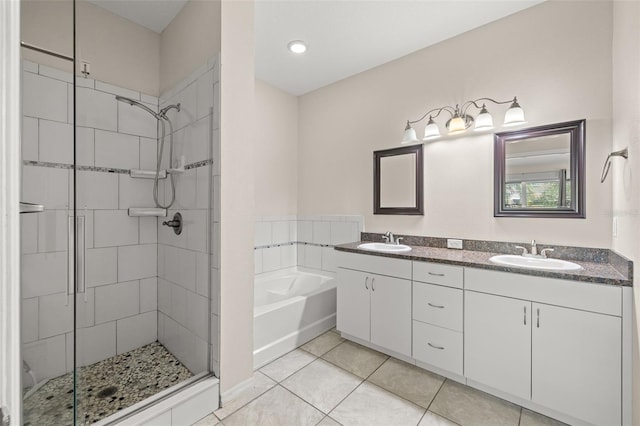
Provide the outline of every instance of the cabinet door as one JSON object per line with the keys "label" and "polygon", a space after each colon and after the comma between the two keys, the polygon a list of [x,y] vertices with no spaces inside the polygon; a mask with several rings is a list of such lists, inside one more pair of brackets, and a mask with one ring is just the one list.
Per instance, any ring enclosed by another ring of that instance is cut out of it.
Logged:
{"label": "cabinet door", "polygon": [[337,277],[337,330],[361,339],[368,341],[370,340],[370,284],[371,278],[365,273],[342,268],[338,268]]}
{"label": "cabinet door", "polygon": [[621,425],[621,318],[612,316],[541,304],[533,303],[532,322],[532,401],[594,424],[605,425]]}
{"label": "cabinet door", "polygon": [[376,275],[371,275],[371,342],[375,344],[407,356],[411,356],[411,346],[412,342],[411,335],[412,322],[411,313],[411,282],[407,280]]}
{"label": "cabinet door", "polygon": [[464,374],[468,378],[494,388],[525,399],[530,399],[531,373],[531,302],[469,291],[465,291],[464,366]]}

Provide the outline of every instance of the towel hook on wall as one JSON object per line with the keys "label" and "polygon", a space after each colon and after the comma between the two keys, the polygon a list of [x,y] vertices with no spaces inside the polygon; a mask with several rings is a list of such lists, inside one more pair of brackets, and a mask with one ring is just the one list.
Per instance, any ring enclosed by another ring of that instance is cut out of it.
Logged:
{"label": "towel hook on wall", "polygon": [[606,179],[608,175],[609,170],[611,166],[611,158],[614,157],[618,156],[622,157],[626,159],[628,158],[628,146],[623,149],[618,151],[611,152],[607,157],[604,164],[602,173],[601,178],[601,183],[603,183]]}

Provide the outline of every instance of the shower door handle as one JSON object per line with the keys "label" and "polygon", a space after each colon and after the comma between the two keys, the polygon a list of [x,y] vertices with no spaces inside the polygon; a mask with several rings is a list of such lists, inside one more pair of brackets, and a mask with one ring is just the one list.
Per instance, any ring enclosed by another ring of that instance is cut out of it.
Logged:
{"label": "shower door handle", "polygon": [[44,210],[44,206],[40,204],[29,203],[25,202],[20,202],[19,205],[19,213],[21,214],[30,213],[34,213],[43,212]]}
{"label": "shower door handle", "polygon": [[[86,289],[85,258],[86,245],[85,242],[85,216],[77,216],[75,219],[69,216],[68,237],[68,294],[79,293],[84,293]],[[74,234],[74,222],[76,229]],[[75,289],[74,286],[74,277],[75,279]],[[75,255],[75,263],[74,260],[74,253]]]}

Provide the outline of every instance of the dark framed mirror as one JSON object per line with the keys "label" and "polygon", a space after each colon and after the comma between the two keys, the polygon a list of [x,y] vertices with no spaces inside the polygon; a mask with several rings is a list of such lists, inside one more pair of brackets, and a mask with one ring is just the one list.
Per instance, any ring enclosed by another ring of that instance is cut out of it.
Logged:
{"label": "dark framed mirror", "polygon": [[374,214],[399,215],[424,215],[423,168],[423,145],[412,145],[411,146],[377,151],[374,152]]}
{"label": "dark framed mirror", "polygon": [[494,217],[572,218],[585,218],[585,119],[524,129],[508,132],[496,133],[494,137]]}

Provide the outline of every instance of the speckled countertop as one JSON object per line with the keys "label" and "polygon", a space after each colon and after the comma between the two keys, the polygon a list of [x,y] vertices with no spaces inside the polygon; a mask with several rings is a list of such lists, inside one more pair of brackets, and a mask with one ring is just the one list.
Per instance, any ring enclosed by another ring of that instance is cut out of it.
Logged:
{"label": "speckled countertop", "polygon": [[462,250],[411,245],[412,251],[401,253],[381,253],[356,248],[365,241],[361,241],[334,246],[336,250],[379,256],[456,265],[528,275],[595,283],[623,286],[632,286],[632,277],[617,270],[611,263],[599,262],[591,262],[576,260],[570,260],[582,266],[583,270],[566,272],[539,270],[511,267],[507,267],[495,264],[489,261],[492,256],[506,253],[501,253],[482,251]]}

